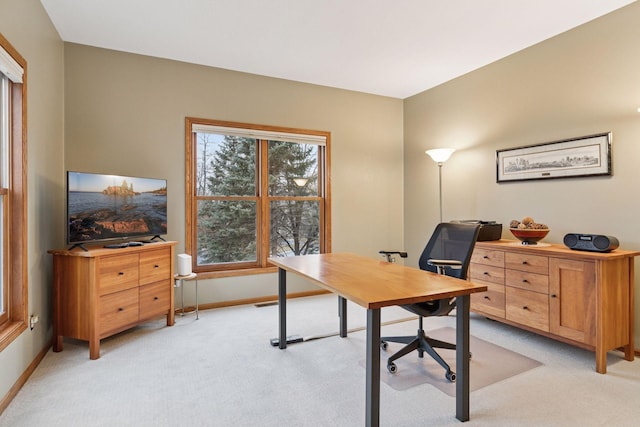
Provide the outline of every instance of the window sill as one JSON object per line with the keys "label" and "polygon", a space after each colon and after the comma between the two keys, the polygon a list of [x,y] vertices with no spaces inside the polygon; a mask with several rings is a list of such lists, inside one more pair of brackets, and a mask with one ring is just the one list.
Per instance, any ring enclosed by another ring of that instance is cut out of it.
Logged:
{"label": "window sill", "polygon": [[8,322],[8,324],[3,325],[0,331],[0,351],[4,350],[7,347],[24,331],[27,329],[26,323],[17,321],[12,322]]}
{"label": "window sill", "polygon": [[270,274],[278,272],[278,267],[265,267],[263,268],[255,268],[232,270],[208,271],[195,271],[198,275],[198,279],[210,279],[228,277],[234,277],[254,275],[265,274]]}

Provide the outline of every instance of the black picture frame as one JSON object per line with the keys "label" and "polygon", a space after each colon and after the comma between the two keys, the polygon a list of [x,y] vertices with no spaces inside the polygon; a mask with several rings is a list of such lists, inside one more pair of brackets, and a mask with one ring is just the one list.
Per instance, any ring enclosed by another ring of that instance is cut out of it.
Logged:
{"label": "black picture frame", "polygon": [[606,132],[592,135],[539,144],[500,150],[496,150],[496,183],[519,181],[600,176],[612,176],[611,150],[612,132]]}

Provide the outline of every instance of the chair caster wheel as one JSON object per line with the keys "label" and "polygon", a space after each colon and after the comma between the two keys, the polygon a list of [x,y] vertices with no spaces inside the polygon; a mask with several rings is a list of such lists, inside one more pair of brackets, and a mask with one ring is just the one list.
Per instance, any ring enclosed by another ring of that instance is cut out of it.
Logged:
{"label": "chair caster wheel", "polygon": [[392,363],[388,363],[387,366],[388,371],[392,374],[395,374],[397,371],[397,365],[396,367],[395,363],[391,362]]}
{"label": "chair caster wheel", "polygon": [[447,372],[446,372],[445,376],[448,381],[454,383],[456,380],[456,376],[455,372],[449,371]]}
{"label": "chair caster wheel", "polygon": [[384,341],[381,341],[380,345],[381,349],[386,351],[388,346],[388,343]]}

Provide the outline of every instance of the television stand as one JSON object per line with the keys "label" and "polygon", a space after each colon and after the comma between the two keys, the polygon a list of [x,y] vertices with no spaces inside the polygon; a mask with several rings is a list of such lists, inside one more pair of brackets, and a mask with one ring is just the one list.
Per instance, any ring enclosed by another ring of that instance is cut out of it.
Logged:
{"label": "television stand", "polygon": [[53,352],[63,351],[63,336],[88,342],[90,359],[98,359],[100,355],[100,340],[111,336],[154,318],[165,316],[167,326],[174,325],[174,268],[175,246],[178,242],[171,241],[149,245],[123,248],[117,251],[91,246],[88,252],[61,250],[48,250],[53,256]]}

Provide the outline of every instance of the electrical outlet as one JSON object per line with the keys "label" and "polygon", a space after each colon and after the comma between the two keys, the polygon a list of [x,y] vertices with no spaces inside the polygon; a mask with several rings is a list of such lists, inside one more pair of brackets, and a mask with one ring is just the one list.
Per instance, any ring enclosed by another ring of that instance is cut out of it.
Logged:
{"label": "electrical outlet", "polygon": [[37,322],[38,324],[39,320],[39,316],[35,314],[34,314],[30,316],[29,320],[30,330],[33,330]]}

